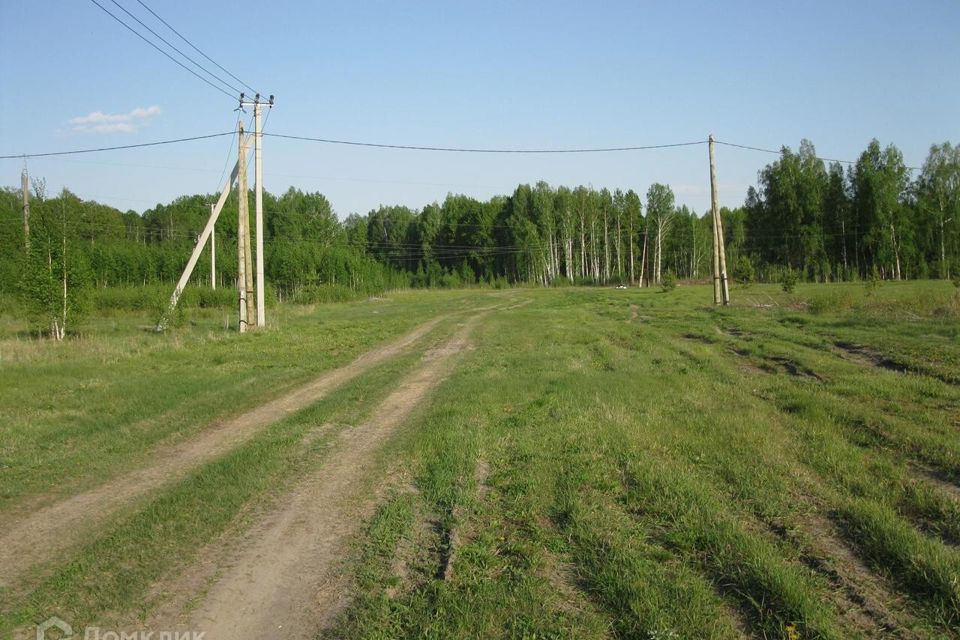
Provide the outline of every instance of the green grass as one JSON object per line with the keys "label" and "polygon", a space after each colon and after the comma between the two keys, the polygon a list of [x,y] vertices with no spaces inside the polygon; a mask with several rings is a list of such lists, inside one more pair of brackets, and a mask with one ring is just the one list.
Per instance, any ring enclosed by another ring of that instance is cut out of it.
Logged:
{"label": "green grass", "polygon": [[[146,460],[154,444],[185,438],[220,416],[252,406],[437,314],[524,298],[530,304],[486,315],[449,377],[384,446],[377,471],[400,469],[354,547],[350,605],[326,636],[348,638],[791,638],[871,638],[900,631],[918,638],[960,638],[960,296],[948,282],[800,286],[789,296],[773,285],[734,289],[732,307],[714,308],[707,287],[681,286],[673,291],[569,288],[512,290],[505,297],[477,292],[425,292],[397,295],[386,301],[276,308],[277,327],[243,339],[226,331],[221,312],[198,309],[185,325],[162,337],[137,329],[147,319],[126,313],[92,320],[84,336],[61,346],[24,339],[15,320],[0,325],[0,436],[3,510],[69,494]],[[317,404],[265,430],[246,444],[137,503],[33,583],[0,595],[6,626],[17,626],[58,612],[81,624],[147,618],[158,603],[153,587],[196,558],[197,551],[241,531],[302,474],[323,463],[329,434],[304,447],[304,436],[318,424],[357,422],[383,398],[426,345],[383,364]],[[452,320],[438,326],[427,342],[452,331]]]}
{"label": "green grass", "polygon": [[[163,601],[161,595],[150,589],[160,579],[173,577],[178,569],[191,564],[205,544],[213,543],[229,529],[240,529],[280,495],[290,482],[323,462],[330,443],[344,425],[358,424],[374,405],[389,391],[391,382],[414,364],[424,346],[372,369],[318,403],[264,430],[249,442],[206,465],[176,485],[140,501],[130,513],[119,514],[102,534],[72,550],[69,561],[36,569],[35,574],[43,577],[39,582],[26,580],[27,591],[11,593],[12,606],[0,608],[0,629],[21,627],[45,619],[51,610],[81,626],[108,623],[121,612],[141,619]],[[428,344],[451,331],[451,322],[443,323],[427,339]]]}
{"label": "green grass", "polygon": [[438,313],[476,304],[472,296],[454,293],[434,295],[398,294],[387,299],[308,307],[280,307],[269,315],[270,328],[241,337],[228,328],[229,311],[190,310],[190,323],[162,334],[152,333],[151,314],[118,313],[89,320],[82,335],[59,344],[23,336],[21,325],[12,319],[0,326],[0,454],[0,509],[33,497],[48,499],[65,495],[141,463],[153,444],[183,439],[218,417],[242,412],[326,370],[347,363],[361,353],[403,333]]}
{"label": "green grass", "polygon": [[[960,392],[950,380],[960,352],[952,286],[942,283],[913,283],[870,290],[858,285],[801,288],[791,297],[766,286],[735,291],[735,307],[714,309],[705,288],[681,287],[676,292],[589,290],[526,292],[536,303],[491,317],[477,338],[478,348],[439,392],[422,420],[408,426],[393,455],[415,463],[417,494],[402,494],[402,518],[377,517],[357,552],[364,579],[357,584],[355,604],[331,635],[339,637],[573,637],[676,638],[788,637],[789,629],[803,638],[876,637],[890,621],[855,615],[837,571],[884,605],[896,626],[922,637],[957,637],[960,558],[956,545],[958,501],[948,490],[929,481],[919,467],[956,482]],[[435,557],[395,576],[397,540],[425,540],[422,522],[436,522],[441,530],[430,545]],[[908,364],[905,374],[851,358],[836,343],[847,340]],[[459,533],[451,580],[437,577],[451,530]],[[859,561],[854,567],[821,554],[832,545],[846,546]],[[833,310],[808,302],[812,297],[838,295],[852,302]],[[491,467],[485,490],[478,492],[473,479],[479,460]]]}

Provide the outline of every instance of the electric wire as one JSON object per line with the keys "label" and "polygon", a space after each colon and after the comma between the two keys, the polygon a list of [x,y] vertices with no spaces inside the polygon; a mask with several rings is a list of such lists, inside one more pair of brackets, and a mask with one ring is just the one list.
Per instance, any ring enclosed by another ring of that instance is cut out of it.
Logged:
{"label": "electric wire", "polygon": [[667,144],[614,147],[555,149],[518,149],[451,147],[407,145],[352,141],[276,133],[265,133],[262,135],[278,138],[314,142],[327,144],[405,150],[464,153],[495,154],[569,154],[619,152],[671,148],[708,144],[706,140]]}
{"label": "electric wire", "polygon": [[117,1],[118,0],[110,0],[115,5],[140,25],[155,37],[212,78],[237,94],[241,93],[240,89],[232,85],[210,71],[171,43],[160,35]]}
{"label": "electric wire", "polygon": [[246,88],[255,93],[261,93],[256,90],[229,71],[206,54],[178,31],[145,3],[141,0],[137,0],[138,3],[169,29],[198,53]]}
{"label": "electric wire", "polygon": [[96,0],[89,0],[94,4],[123,26],[176,64],[219,92],[233,99],[237,97],[223,89],[197,73],[188,67],[158,46],[105,7]]}
{"label": "electric wire", "polygon": [[92,153],[99,152],[165,145],[186,142],[208,139],[229,135],[233,135],[233,131],[210,134],[166,140],[143,143],[73,150],[52,152],[23,154],[4,155],[0,156],[0,159],[12,159],[46,157]]}
{"label": "electric wire", "polygon": [[222,171],[219,179],[217,184],[223,184],[224,180],[226,176],[236,139],[236,135],[231,136],[231,141]]}
{"label": "electric wire", "polygon": [[[731,147],[778,155],[782,155],[782,149],[786,148],[786,144],[779,151],[771,149],[717,140],[713,140],[716,144]],[[816,159],[828,163],[838,163],[852,166],[857,164],[857,161],[828,158],[819,156],[815,156]],[[912,171],[922,171],[921,167],[905,166],[906,169]]]}
{"label": "electric wire", "polygon": [[188,137],[143,143],[73,150],[39,153],[4,155],[0,156],[0,159],[12,159],[45,157],[71,155],[82,154],[156,146],[201,140],[215,138],[230,135],[234,135],[234,131]]}

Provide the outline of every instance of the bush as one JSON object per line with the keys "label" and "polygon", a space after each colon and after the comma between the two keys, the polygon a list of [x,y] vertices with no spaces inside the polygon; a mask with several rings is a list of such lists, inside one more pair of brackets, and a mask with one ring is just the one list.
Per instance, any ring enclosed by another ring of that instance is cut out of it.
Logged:
{"label": "bush", "polygon": [[677,286],[677,280],[675,276],[671,271],[667,271],[661,278],[660,287],[663,292],[669,292],[674,290]]}
{"label": "bush", "polygon": [[459,288],[464,284],[458,272],[452,271],[441,276],[439,284],[442,288],[454,289]]}
{"label": "bush", "polygon": [[783,272],[781,279],[781,283],[782,289],[785,293],[792,294],[794,291],[798,282],[797,274],[792,269],[788,269]]}
{"label": "bush", "polygon": [[570,279],[562,275],[554,277],[550,284],[553,287],[567,287],[573,284]]}
{"label": "bush", "polygon": [[732,275],[735,280],[747,286],[748,286],[755,280],[755,269],[750,259],[746,256],[740,256],[734,266]]}

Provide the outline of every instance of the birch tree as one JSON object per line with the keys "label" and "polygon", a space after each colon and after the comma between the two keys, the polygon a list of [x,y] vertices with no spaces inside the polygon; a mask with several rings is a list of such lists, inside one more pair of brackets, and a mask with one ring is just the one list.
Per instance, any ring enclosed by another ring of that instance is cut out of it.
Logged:
{"label": "birch tree", "polygon": [[663,249],[664,239],[669,230],[676,213],[675,206],[675,197],[670,187],[659,183],[655,183],[647,190],[647,216],[652,228],[654,244],[653,267],[653,283],[660,284],[662,275]]}

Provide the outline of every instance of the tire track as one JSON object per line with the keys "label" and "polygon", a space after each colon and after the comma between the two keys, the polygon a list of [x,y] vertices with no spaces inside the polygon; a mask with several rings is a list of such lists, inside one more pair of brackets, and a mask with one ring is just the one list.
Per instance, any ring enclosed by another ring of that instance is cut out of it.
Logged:
{"label": "tire track", "polygon": [[31,568],[54,559],[104,521],[147,493],[181,479],[205,463],[245,443],[265,427],[320,400],[337,388],[379,364],[399,354],[418,341],[448,316],[444,315],[427,321],[394,341],[363,354],[347,365],[324,373],[310,382],[240,415],[217,422],[197,435],[179,443],[158,448],[150,455],[150,465],[121,475],[91,489],[4,522],[0,537],[0,587],[11,586]]}
{"label": "tire track", "polygon": [[[434,388],[450,374],[454,357],[469,346],[469,335],[484,311],[468,319],[449,340],[425,353],[418,367],[406,376],[363,424],[343,432],[329,459],[285,497],[281,506],[249,531],[187,625],[187,629],[204,632],[209,640],[275,637],[312,638],[330,621],[343,604],[346,577],[342,575],[341,561],[348,555],[348,541],[360,531],[365,502],[358,494],[368,479],[367,469],[374,461],[377,450]],[[153,620],[152,628],[185,628],[181,621]],[[181,578],[185,584],[197,585],[188,575]]]}

